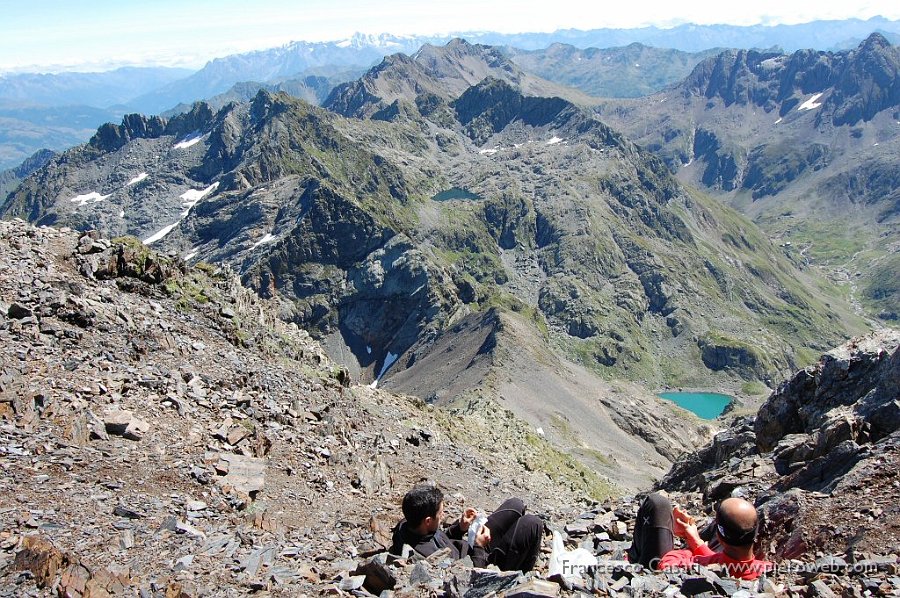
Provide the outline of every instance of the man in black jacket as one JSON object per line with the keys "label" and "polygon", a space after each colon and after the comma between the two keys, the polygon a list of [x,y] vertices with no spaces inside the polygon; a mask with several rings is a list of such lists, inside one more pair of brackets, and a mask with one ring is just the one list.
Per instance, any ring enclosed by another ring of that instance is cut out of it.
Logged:
{"label": "man in black jacket", "polygon": [[391,552],[395,554],[402,554],[404,544],[410,545],[417,552],[426,557],[443,548],[449,548],[453,558],[471,557],[474,566],[482,568],[492,563],[502,570],[513,570],[530,571],[535,565],[543,532],[543,523],[536,515],[526,514],[523,500],[516,498],[507,499],[481,526],[471,546],[464,538],[477,514],[473,508],[467,508],[457,521],[445,530],[441,529],[444,512],[443,492],[435,486],[416,486],[404,496],[402,508],[405,519],[395,527]]}

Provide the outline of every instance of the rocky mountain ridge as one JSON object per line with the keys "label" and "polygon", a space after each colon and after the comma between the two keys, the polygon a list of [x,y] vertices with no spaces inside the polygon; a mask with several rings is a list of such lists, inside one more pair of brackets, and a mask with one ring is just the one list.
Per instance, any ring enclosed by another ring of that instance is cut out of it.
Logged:
{"label": "rocky mountain ridge", "polygon": [[703,62],[679,87],[630,104],[611,103],[601,110],[602,118],[663,158],[680,179],[709,190],[752,218],[789,250],[796,264],[822,266],[834,282],[847,287],[868,315],[891,322],[897,302],[897,224],[900,181],[897,177],[900,95],[900,50],[875,33],[854,50],[842,52],[799,51],[789,55],[771,52],[729,51]]}
{"label": "rocky mountain ridge", "polygon": [[450,101],[488,77],[504,81],[528,96],[559,96],[584,104],[592,102],[589,97],[574,90],[560,86],[526,73],[505,57],[499,49],[490,46],[474,45],[462,39],[453,39],[444,46],[424,45],[412,55],[396,54],[387,57],[358,80],[336,86],[322,104],[327,109],[347,117],[368,118],[389,116],[398,110],[399,103],[414,104],[418,98],[428,98],[429,103],[437,100]]}

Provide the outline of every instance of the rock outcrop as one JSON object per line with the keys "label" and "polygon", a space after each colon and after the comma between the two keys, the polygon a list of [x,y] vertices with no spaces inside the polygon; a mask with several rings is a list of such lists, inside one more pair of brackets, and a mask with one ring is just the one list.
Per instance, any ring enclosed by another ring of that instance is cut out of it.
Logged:
{"label": "rock outcrop", "polygon": [[[739,418],[701,451],[681,457],[658,486],[665,489],[702,492],[706,501],[719,500],[735,492],[755,498],[764,515],[769,554],[789,559],[818,549],[842,551],[862,546],[894,550],[900,529],[900,512],[896,505],[900,436],[900,332],[885,329],[854,340],[825,354],[816,365],[800,371],[779,386],[754,416]],[[872,509],[879,509],[879,518],[859,517]]]}

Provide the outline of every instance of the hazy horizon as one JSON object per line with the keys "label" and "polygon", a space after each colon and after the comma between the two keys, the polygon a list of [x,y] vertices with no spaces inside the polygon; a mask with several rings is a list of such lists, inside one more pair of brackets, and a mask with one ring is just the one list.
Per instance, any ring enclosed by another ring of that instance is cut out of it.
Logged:
{"label": "hazy horizon", "polygon": [[268,0],[254,4],[251,11],[236,0],[159,0],[149,8],[113,0],[93,0],[75,3],[52,0],[46,2],[4,7],[4,23],[0,28],[0,73],[27,72],[103,71],[126,66],[174,66],[197,69],[216,57],[282,46],[294,41],[322,42],[349,39],[354,33],[435,36],[474,32],[521,33],[547,33],[567,29],[587,30],[605,28],[624,29],[648,26],[667,28],[690,23],[700,25],[764,25],[797,24],[819,20],[868,19],[878,16],[894,21],[900,19],[900,5],[880,0],[851,5],[828,2],[798,6],[774,0],[737,5],[705,0],[684,6],[668,2],[635,2],[606,7],[567,0],[558,0],[549,11],[546,3],[502,0],[486,5],[469,0],[424,5],[410,0],[391,0],[375,6],[360,0],[348,0],[339,4],[322,0],[309,0],[299,3],[288,0]]}

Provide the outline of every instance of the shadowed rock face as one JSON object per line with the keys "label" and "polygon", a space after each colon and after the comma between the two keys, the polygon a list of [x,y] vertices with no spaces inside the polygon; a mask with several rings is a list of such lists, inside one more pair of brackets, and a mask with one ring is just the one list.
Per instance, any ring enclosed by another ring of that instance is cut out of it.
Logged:
{"label": "shadowed rock face", "polygon": [[900,51],[878,33],[874,33],[853,51],[835,53],[803,50],[788,56],[770,52],[744,51],[728,51],[700,63],[681,86],[683,94],[700,94],[708,98],[720,97],[726,106],[754,104],[767,112],[777,109],[782,117],[799,103],[794,98],[798,92],[807,95],[834,89],[826,101],[825,114],[830,114],[832,123],[837,126],[871,120],[879,111],[900,104]]}

